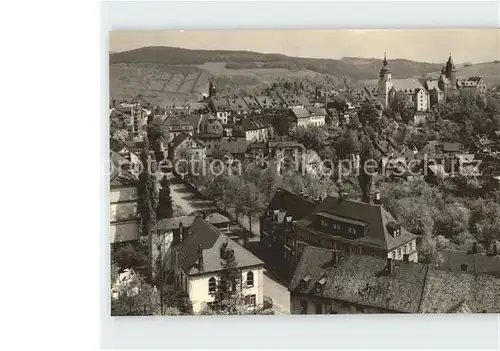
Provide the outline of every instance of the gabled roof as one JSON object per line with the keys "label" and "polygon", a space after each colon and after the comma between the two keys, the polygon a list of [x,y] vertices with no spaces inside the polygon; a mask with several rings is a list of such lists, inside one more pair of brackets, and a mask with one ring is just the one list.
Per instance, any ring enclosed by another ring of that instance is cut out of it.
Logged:
{"label": "gabled roof", "polygon": [[393,85],[396,91],[401,91],[407,93],[415,93],[417,89],[423,89],[425,92],[425,88],[420,80],[412,78],[408,78],[406,79],[393,79]]}
{"label": "gabled roof", "polygon": [[268,147],[271,148],[298,148],[305,149],[305,147],[300,143],[296,141],[290,141],[286,140],[282,141],[278,140],[279,141],[274,140],[276,141],[269,141],[268,143]]}
{"label": "gabled roof", "polygon": [[401,236],[393,237],[389,232],[387,226],[388,222],[395,222],[394,217],[380,205],[366,203],[352,200],[336,198],[329,196],[315,208],[312,214],[297,222],[297,225],[312,229],[313,224],[315,223],[317,214],[322,213],[327,213],[345,218],[347,220],[353,220],[367,223],[367,231],[363,237],[353,238],[342,237],[333,232],[322,232],[338,239],[380,248],[387,250],[391,250],[404,244],[417,237],[401,226]]}
{"label": "gabled roof", "polygon": [[174,116],[168,116],[168,117],[164,119],[162,124],[166,126],[174,126],[187,125],[191,126],[191,122],[189,120],[178,118],[180,117]]}
{"label": "gabled roof", "polygon": [[[214,226],[202,218],[197,217],[189,229],[188,234],[184,239],[177,247],[178,252],[183,256],[180,259],[180,264],[184,271],[189,275],[219,271],[223,269],[222,262],[220,255],[220,249],[223,244],[227,243],[229,249],[233,249],[236,262],[238,268],[263,265],[263,262],[248,251],[237,244],[228,237],[222,233]],[[198,250],[199,245],[203,251],[203,270],[202,272],[197,268]]]}
{"label": "gabled roof", "polygon": [[311,200],[286,190],[280,187],[275,193],[268,206],[266,211],[275,210],[279,210],[285,212],[287,216],[292,216],[294,221],[302,219],[313,211],[317,204]]}
{"label": "gabled roof", "polygon": [[298,119],[302,118],[306,118],[311,117],[311,114],[307,108],[303,107],[295,107],[297,108],[292,108],[291,110],[294,116]]}
{"label": "gabled roof", "polygon": [[260,108],[259,104],[257,102],[254,98],[250,96],[247,96],[242,98],[247,105],[250,109],[256,109]]}
{"label": "gabled roof", "polygon": [[185,140],[190,139],[191,139],[197,143],[201,146],[205,146],[204,145],[201,141],[186,133],[182,133],[178,135],[171,141],[171,146],[174,150],[175,149],[182,144]]}
{"label": "gabled roof", "polygon": [[313,116],[326,116],[327,114],[327,112],[325,108],[321,107],[308,107],[308,110],[312,117]]}
{"label": "gabled roof", "polygon": [[280,101],[277,97],[265,96],[257,96],[253,98],[257,101],[257,102],[261,108],[266,108],[268,109],[273,108],[278,108],[280,105]]}
{"label": "gabled roof", "polygon": [[228,110],[230,109],[230,105],[228,99],[224,97],[210,97],[211,101],[215,109],[219,111],[220,110]]}
{"label": "gabled roof", "polygon": [[248,119],[244,119],[242,122],[241,126],[244,130],[245,131],[249,131],[263,129],[268,128],[268,126],[261,122]]}
{"label": "gabled roof", "polygon": [[242,97],[238,97],[234,98],[228,98],[228,100],[231,110],[236,112],[239,111],[249,111],[249,107],[245,101]]}
{"label": "gabled roof", "polygon": [[[420,301],[425,282],[428,265],[399,261],[394,262],[395,269],[391,276],[386,270],[387,259],[377,257],[361,255],[346,255],[342,257],[337,265],[332,265],[333,251],[329,249],[325,249],[306,245],[289,286],[291,292],[316,295],[328,298],[405,313],[418,313]],[[317,282],[323,277],[326,278],[323,292],[315,293],[313,290]],[[307,275],[311,276],[306,286],[301,286],[301,281]]]}

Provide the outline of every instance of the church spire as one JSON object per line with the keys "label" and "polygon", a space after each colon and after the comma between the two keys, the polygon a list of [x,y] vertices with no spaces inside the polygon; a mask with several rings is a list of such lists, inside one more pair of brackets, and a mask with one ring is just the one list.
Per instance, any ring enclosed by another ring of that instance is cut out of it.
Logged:
{"label": "church spire", "polygon": [[388,62],[386,56],[386,52],[384,52],[384,55],[383,66],[387,66],[388,64]]}
{"label": "church spire", "polygon": [[384,75],[391,72],[389,66],[388,68],[388,63],[386,55],[386,53],[384,53],[383,67],[381,68],[379,77],[384,77]]}

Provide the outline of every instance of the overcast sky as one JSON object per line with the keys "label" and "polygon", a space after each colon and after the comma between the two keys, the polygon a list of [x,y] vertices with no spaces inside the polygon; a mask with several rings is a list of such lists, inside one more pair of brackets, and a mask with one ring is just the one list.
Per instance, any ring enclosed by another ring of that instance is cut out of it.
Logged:
{"label": "overcast sky", "polygon": [[292,56],[339,59],[346,56],[382,58],[385,51],[389,59],[404,58],[417,61],[434,62],[440,63],[445,61],[451,52],[455,62],[488,62],[499,59],[500,35],[499,29],[459,29],[447,30],[440,29],[436,30],[267,30],[173,31],[115,31],[110,33],[110,51],[122,51],[147,46],[169,46],[196,49],[246,50],[267,53],[280,53]]}

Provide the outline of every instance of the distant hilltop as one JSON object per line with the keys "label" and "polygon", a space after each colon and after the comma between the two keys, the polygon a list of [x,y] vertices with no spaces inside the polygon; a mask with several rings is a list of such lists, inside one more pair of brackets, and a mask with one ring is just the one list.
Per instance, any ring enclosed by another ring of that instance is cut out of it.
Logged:
{"label": "distant hilltop", "polygon": [[[207,50],[195,50],[164,46],[153,46],[140,48],[117,53],[110,53],[110,64],[123,63],[133,64],[138,63],[153,63],[175,65],[202,65],[208,62],[224,62],[235,67],[241,64],[245,68],[286,68],[298,70],[302,69],[324,74],[328,74],[340,77],[347,77],[354,80],[372,79],[378,77],[378,71],[382,65],[383,51],[380,58],[365,58],[345,57],[341,59],[326,59],[295,57],[279,54],[268,54],[249,51]],[[406,78],[424,75],[441,69],[442,63],[435,63],[419,62],[403,59],[390,60],[390,62],[394,78]],[[443,61],[447,58],[445,54]]]}

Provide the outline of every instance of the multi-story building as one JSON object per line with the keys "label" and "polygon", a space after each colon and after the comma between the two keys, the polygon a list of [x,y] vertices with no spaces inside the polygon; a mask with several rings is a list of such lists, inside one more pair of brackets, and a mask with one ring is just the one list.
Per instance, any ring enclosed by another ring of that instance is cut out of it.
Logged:
{"label": "multi-story building", "polygon": [[292,253],[294,250],[294,238],[293,223],[303,218],[312,212],[317,205],[317,203],[308,198],[293,193],[279,187],[264,213],[260,218],[260,240],[270,257],[276,259],[277,263],[281,263],[285,266],[292,266]]}
{"label": "multi-story building", "polygon": [[[201,141],[194,137],[188,134],[181,134],[176,136],[169,145],[168,158],[172,160],[181,159],[185,157],[191,157],[191,160],[198,161],[204,160],[206,156],[206,149],[205,145]],[[189,162],[187,159],[184,161]]]}
{"label": "multi-story building", "polygon": [[223,124],[228,124],[231,116],[231,106],[227,98],[223,97],[212,96],[209,100],[209,105],[211,109],[211,110],[216,116]]}
{"label": "multi-story building", "polygon": [[306,97],[302,95],[288,94],[279,94],[278,96],[281,101],[281,105],[282,107],[291,108],[303,108],[312,106],[312,104]]}
{"label": "multi-story building", "polygon": [[267,141],[272,131],[272,125],[267,123],[262,122],[250,119],[244,119],[240,125],[235,125],[233,129],[233,135],[238,136],[243,136],[247,141],[262,142]]}
{"label": "multi-story building", "polygon": [[327,113],[324,108],[312,107],[308,108],[304,107],[295,107],[291,108],[292,118],[292,123],[297,127],[303,127],[322,126],[325,124],[325,120]]}
{"label": "multi-story building", "polygon": [[263,262],[246,250],[237,244],[207,221],[198,216],[194,221],[180,243],[173,246],[171,259],[175,280],[176,288],[184,291],[189,297],[192,303],[194,313],[200,312],[215,301],[216,291],[220,285],[221,273],[224,269],[224,261],[229,254],[234,255],[236,266],[241,275],[241,285],[239,290],[249,308],[256,306],[263,306],[264,299],[263,292],[264,277],[263,272]]}
{"label": "multi-story building", "polygon": [[161,130],[163,135],[168,136],[167,142],[171,142],[174,138],[181,134],[186,134],[193,135],[194,128],[192,123],[189,120],[175,116],[158,115],[153,118],[151,123],[159,126]]}
{"label": "multi-story building", "polygon": [[380,199],[376,199],[373,203],[367,203],[341,198],[328,197],[319,204],[309,215],[295,223],[295,234],[296,242],[295,257],[299,258],[304,245],[310,245],[338,250],[349,253],[372,255],[378,257],[402,260],[406,257],[410,261],[418,262],[417,243],[417,236],[409,232],[397,222],[394,218],[380,203]]}
{"label": "multi-story building", "polygon": [[140,219],[138,211],[139,193],[139,179],[127,169],[127,160],[123,158],[123,163],[117,160],[120,156],[115,153],[110,155],[112,167],[110,178],[110,244],[138,240],[140,235],[139,227],[140,223]]}
{"label": "multi-story building", "polygon": [[214,116],[209,115],[204,117],[200,125],[200,129],[198,134],[196,134],[196,138],[204,143],[207,148],[207,151],[210,151],[219,147],[221,143],[224,133],[223,127],[220,121]]}
{"label": "multi-story building", "polygon": [[475,274],[438,269],[428,264],[406,261],[398,261],[388,258],[350,254],[344,254],[337,250],[308,246],[304,250],[289,286],[291,314],[333,314],[356,313],[463,313],[500,312],[500,278],[490,275]]}

